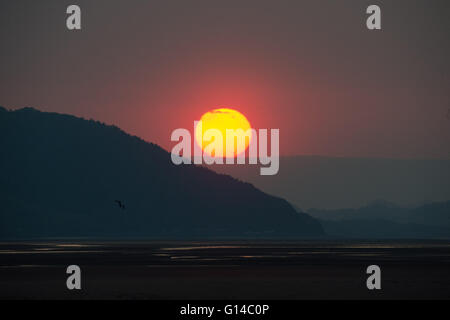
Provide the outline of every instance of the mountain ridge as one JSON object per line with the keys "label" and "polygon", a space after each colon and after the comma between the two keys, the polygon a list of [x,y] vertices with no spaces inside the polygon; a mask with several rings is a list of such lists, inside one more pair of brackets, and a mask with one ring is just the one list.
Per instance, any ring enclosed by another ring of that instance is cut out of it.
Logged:
{"label": "mountain ridge", "polygon": [[[262,192],[249,183],[194,165],[178,166],[171,163],[169,153],[157,145],[128,134],[118,127],[65,114],[42,112],[33,108],[25,108],[12,111],[2,108],[0,114],[0,145],[5,154],[0,161],[2,173],[0,190],[4,195],[5,209],[1,215],[0,238],[78,236],[199,238],[210,237],[234,237],[297,238],[323,236],[323,231],[318,221],[304,213],[298,214],[286,200]],[[115,198],[125,202],[126,210],[120,210],[113,205]]]}
{"label": "mountain ridge", "polygon": [[450,200],[450,160],[444,159],[400,159],[378,158],[336,157],[312,155],[308,156],[281,156],[278,175],[261,178],[254,166],[247,165],[235,166],[211,166],[213,170],[250,182],[263,191],[284,198],[297,207],[306,210],[310,208],[317,208],[330,210],[345,208],[359,208],[376,199],[384,199],[389,202],[396,203],[403,207],[410,207],[432,202]]}
{"label": "mountain ridge", "polygon": [[415,207],[403,207],[384,201],[376,201],[359,208],[351,208],[331,210],[315,209],[310,209],[306,211],[314,217],[320,220],[326,232],[331,236],[355,238],[441,238],[450,239],[450,201],[436,202],[426,204]]}

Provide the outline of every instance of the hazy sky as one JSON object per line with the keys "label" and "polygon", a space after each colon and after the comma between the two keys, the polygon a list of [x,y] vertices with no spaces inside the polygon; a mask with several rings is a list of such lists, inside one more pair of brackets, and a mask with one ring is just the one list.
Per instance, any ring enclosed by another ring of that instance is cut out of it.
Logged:
{"label": "hazy sky", "polygon": [[[126,131],[171,149],[170,134],[174,128],[192,128],[193,122],[210,109],[222,106],[236,108],[245,114],[255,128],[280,128],[281,154],[313,154],[343,156],[450,158],[450,65],[450,1],[410,1],[345,1],[341,0],[279,1],[272,0],[206,1],[124,1],[42,1],[0,0],[0,104],[11,109],[32,106],[41,110],[68,113],[117,125]],[[66,30],[66,6],[77,3],[82,9],[82,31]],[[378,4],[382,10],[382,31],[368,31],[365,25],[368,4]]]}

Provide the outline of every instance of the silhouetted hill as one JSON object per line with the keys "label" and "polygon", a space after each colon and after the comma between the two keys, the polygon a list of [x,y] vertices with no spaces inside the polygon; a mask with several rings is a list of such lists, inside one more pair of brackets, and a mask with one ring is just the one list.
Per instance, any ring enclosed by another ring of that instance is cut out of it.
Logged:
{"label": "silhouetted hill", "polygon": [[396,221],[399,222],[403,222],[407,216],[408,208],[401,207],[395,204],[382,200],[375,200],[366,205],[359,208],[345,208],[332,210],[311,208],[306,211],[314,217],[327,220],[348,220],[352,219],[363,220],[375,219]]}
{"label": "silhouetted hill", "polygon": [[[172,164],[169,153],[158,146],[129,135],[114,126],[105,125],[97,121],[80,119],[69,115],[41,112],[29,107],[12,112],[0,107],[0,146],[2,154],[0,161],[0,191],[1,195],[0,238],[63,237],[144,237],[150,238],[167,237],[177,238],[210,237],[257,237],[268,238],[287,237],[296,238],[323,235],[322,228],[316,220],[305,214],[296,212],[287,201],[261,192],[250,184],[193,165],[177,166]],[[120,208],[114,200],[124,201],[125,209]]]}
{"label": "silhouetted hill", "polygon": [[399,223],[394,221],[381,219],[344,219],[342,220],[321,220],[321,223],[325,231],[328,235],[343,238],[372,239],[450,239],[450,229],[445,226],[436,226],[424,225],[413,223]]}
{"label": "silhouetted hill", "polygon": [[425,203],[446,201],[450,199],[450,160],[428,159],[392,159],[370,158],[331,157],[319,156],[285,156],[280,158],[280,169],[277,175],[271,176],[259,176],[259,166],[251,165],[229,166],[217,166],[213,168],[216,172],[228,174],[234,177],[251,183],[259,189],[270,194],[281,197],[293,204],[305,210],[311,208],[337,209],[344,208],[358,208],[376,199],[383,199],[407,207],[420,205]]}
{"label": "silhouetted hill", "polygon": [[450,200],[445,202],[436,202],[427,204],[411,209],[408,213],[408,219],[414,223],[426,225],[431,226],[435,226],[446,227],[450,230]]}
{"label": "silhouetted hill", "polygon": [[327,234],[342,237],[373,238],[450,238],[450,201],[432,203],[423,205],[413,208],[406,208],[382,201],[377,201],[358,209],[351,208],[334,210],[314,209],[308,210],[308,213],[320,220]]}

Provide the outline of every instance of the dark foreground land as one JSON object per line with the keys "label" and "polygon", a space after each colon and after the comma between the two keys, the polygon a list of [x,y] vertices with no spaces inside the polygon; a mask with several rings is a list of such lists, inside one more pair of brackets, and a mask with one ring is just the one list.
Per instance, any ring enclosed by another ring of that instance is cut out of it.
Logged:
{"label": "dark foreground land", "polygon": [[[0,299],[7,299],[450,299],[450,241],[398,241],[370,242],[344,241],[316,242],[312,241],[294,242],[258,242],[236,241],[206,242],[122,242],[68,241],[61,242],[32,242],[0,243]],[[366,267],[372,264],[380,265],[382,272],[382,290],[370,292],[366,287]],[[72,264],[80,265],[82,272],[82,290],[69,291],[66,287],[66,267]]]}

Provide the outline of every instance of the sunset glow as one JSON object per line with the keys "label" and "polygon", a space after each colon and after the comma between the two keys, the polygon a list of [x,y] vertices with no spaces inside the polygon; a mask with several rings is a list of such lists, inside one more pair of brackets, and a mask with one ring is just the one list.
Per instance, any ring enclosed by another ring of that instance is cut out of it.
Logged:
{"label": "sunset glow", "polygon": [[215,154],[211,154],[206,147],[212,142],[204,138],[204,133],[210,129],[214,129],[219,130],[224,138],[226,137],[226,129],[233,130],[241,129],[245,132],[249,129],[251,129],[251,125],[245,116],[241,113],[233,109],[227,108],[220,108],[209,111],[200,118],[202,126],[197,126],[195,130],[195,142],[201,147],[204,152],[208,153],[208,155],[216,157],[222,157],[226,154],[226,157],[231,157],[239,155],[247,149],[251,141],[251,138],[245,140],[245,147],[234,144],[234,154],[227,154],[226,153],[227,146],[232,149],[234,142],[232,141],[223,141],[223,151],[219,150]]}

